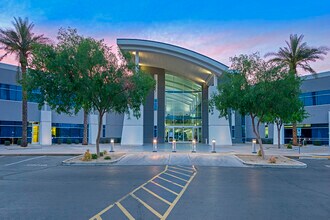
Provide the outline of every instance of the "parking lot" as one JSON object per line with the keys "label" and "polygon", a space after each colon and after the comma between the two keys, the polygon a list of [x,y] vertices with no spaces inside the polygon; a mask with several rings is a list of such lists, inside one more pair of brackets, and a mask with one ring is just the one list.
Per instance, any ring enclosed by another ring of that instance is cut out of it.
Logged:
{"label": "parking lot", "polygon": [[330,160],[303,160],[309,167],[305,169],[236,168],[226,167],[144,166],[61,166],[61,162],[71,156],[0,156],[0,219],[134,219],[258,219],[328,219],[330,212],[329,206],[330,202]]}

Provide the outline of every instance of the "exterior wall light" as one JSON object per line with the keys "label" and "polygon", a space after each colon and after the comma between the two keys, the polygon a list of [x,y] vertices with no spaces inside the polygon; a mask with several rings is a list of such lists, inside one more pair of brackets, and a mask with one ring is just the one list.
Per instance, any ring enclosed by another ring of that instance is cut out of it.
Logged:
{"label": "exterior wall light", "polygon": [[212,142],[212,149],[211,153],[216,153],[215,147],[216,143],[215,139],[213,139]]}

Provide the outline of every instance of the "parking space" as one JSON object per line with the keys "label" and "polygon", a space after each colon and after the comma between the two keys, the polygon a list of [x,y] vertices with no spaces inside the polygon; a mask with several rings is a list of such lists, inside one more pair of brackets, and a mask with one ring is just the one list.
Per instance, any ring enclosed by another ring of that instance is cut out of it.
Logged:
{"label": "parking space", "polygon": [[165,170],[158,174],[123,197],[116,202],[110,205],[91,218],[91,220],[110,219],[166,219],[185,191],[190,183],[196,175],[196,169],[192,166],[181,166],[166,166]]}

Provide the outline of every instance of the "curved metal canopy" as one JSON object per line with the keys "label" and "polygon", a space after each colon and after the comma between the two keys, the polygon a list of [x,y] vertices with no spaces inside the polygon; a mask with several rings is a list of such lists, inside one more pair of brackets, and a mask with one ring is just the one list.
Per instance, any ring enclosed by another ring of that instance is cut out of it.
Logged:
{"label": "curved metal canopy", "polygon": [[213,74],[219,76],[229,68],[227,66],[215,60],[203,55],[193,51],[180,47],[170,44],[147,40],[135,39],[117,39],[117,44],[119,48],[126,51],[135,52],[139,52],[139,58],[141,66],[148,66],[160,68],[165,69],[165,71],[173,74],[181,76],[199,83],[206,83],[209,85],[213,83]]}

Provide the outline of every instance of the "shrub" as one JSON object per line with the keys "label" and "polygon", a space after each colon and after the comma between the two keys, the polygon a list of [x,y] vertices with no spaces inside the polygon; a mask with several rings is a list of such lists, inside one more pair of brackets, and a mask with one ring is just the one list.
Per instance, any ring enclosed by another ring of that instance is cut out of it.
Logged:
{"label": "shrub", "polygon": [[102,153],[104,152],[100,152],[100,157],[103,157],[104,154]]}
{"label": "shrub", "polygon": [[67,139],[66,142],[68,144],[72,144],[72,140],[71,139]]}
{"label": "shrub", "polygon": [[92,159],[97,159],[98,158],[97,154],[92,154]]}
{"label": "shrub", "polygon": [[17,145],[21,145],[21,139],[18,139],[17,141]]}
{"label": "shrub", "polygon": [[292,149],[292,144],[290,142],[287,146],[287,149]]}
{"label": "shrub", "polygon": [[103,155],[107,155],[108,153],[107,149],[106,151],[105,149],[103,152]]}
{"label": "shrub", "polygon": [[10,141],[6,141],[4,142],[5,146],[9,146],[10,145]]}
{"label": "shrub", "polygon": [[269,163],[276,163],[276,157],[272,156],[269,158]]}
{"label": "shrub", "polygon": [[62,144],[62,139],[57,139],[57,144]]}
{"label": "shrub", "polygon": [[77,138],[75,141],[75,144],[79,144],[80,142]]}
{"label": "shrub", "polygon": [[316,140],[312,143],[316,146],[321,146],[322,144],[320,140]]}
{"label": "shrub", "polygon": [[111,157],[110,156],[106,156],[105,155],[104,160],[111,160]]}
{"label": "shrub", "polygon": [[258,150],[257,156],[258,155],[260,158],[262,155],[261,150]]}
{"label": "shrub", "polygon": [[90,149],[87,149],[83,156],[82,160],[84,161],[88,161],[92,160],[92,156],[89,150]]}

